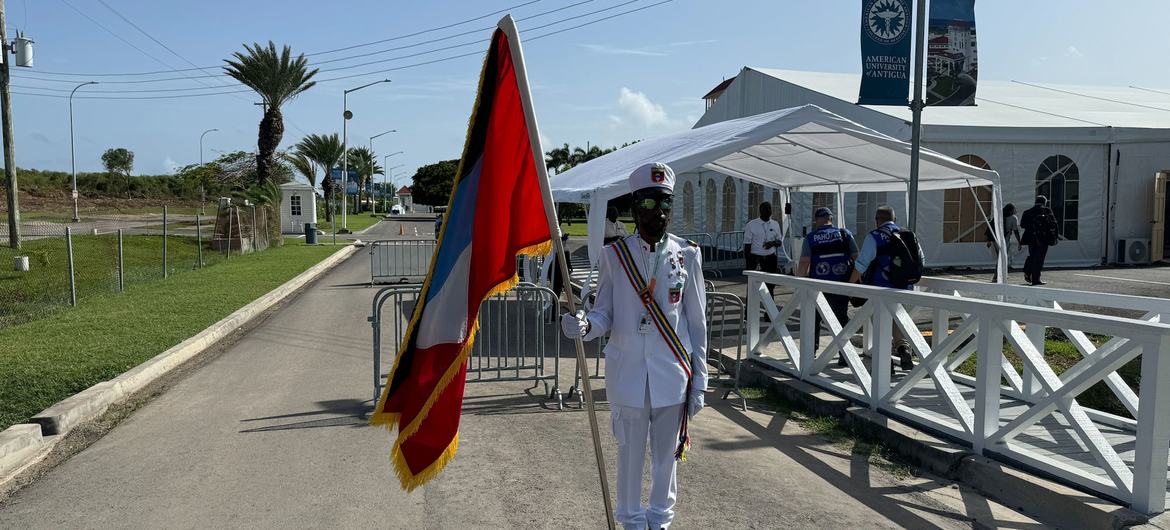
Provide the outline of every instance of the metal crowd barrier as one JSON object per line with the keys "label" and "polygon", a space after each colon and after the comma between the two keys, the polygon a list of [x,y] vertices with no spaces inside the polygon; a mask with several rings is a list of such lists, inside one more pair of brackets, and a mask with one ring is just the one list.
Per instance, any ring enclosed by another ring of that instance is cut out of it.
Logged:
{"label": "metal crowd barrier", "polygon": [[427,273],[436,244],[435,240],[378,240],[370,243],[371,269],[371,284],[402,283],[420,283]]}
{"label": "metal crowd barrier", "polygon": [[[543,382],[545,394],[556,401],[558,410],[563,409],[563,397],[559,387],[560,342],[559,327],[555,311],[557,296],[549,289],[529,284],[522,284],[511,290],[489,298],[480,307],[480,326],[467,362],[467,382],[533,381],[533,388]],[[395,360],[402,343],[405,331],[419,297],[421,285],[402,285],[383,288],[375,295],[370,320],[373,330],[374,400],[379,399],[384,384],[383,355]],[[384,340],[383,329],[386,325],[391,332]],[[551,356],[552,374],[546,365]],[[383,314],[388,305],[389,313]]]}
{"label": "metal crowd barrier", "polygon": [[[746,306],[742,299],[735,295],[728,293],[708,291],[706,309],[708,352],[725,350],[734,347],[736,360],[733,387],[726,390],[721,398],[725,400],[734,392],[739,398],[742,407],[746,411],[746,400],[740,389],[740,370],[745,341],[746,319]],[[709,353],[707,362],[716,369],[713,379],[718,380],[722,372],[732,374],[723,363],[720,357],[712,357]]]}
{"label": "metal crowd barrier", "polygon": [[712,247],[712,256],[709,263],[704,268],[709,268],[717,271],[732,270],[742,270],[744,266],[744,231],[734,231],[732,232],[721,232],[716,235]]}

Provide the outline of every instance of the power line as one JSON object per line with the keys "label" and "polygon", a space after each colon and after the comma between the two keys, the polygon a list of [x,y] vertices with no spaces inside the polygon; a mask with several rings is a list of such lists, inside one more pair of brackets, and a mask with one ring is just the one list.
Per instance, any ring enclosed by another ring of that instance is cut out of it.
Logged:
{"label": "power line", "polygon": [[[304,54],[306,57],[344,51],[412,37],[457,26],[537,3],[544,0],[530,0],[530,1],[508,7],[500,10],[440,26],[417,31],[412,33],[354,45]],[[219,65],[202,67],[192,64],[193,68],[176,69],[165,63],[161,63],[171,69],[154,71],[138,72],[106,73],[90,73],[43,71],[37,71],[41,74],[48,75],[80,76],[95,77],[144,76],[172,73],[198,71],[209,69],[219,68]],[[594,1],[595,0],[586,0],[537,14],[526,18],[536,18]],[[110,33],[121,39],[119,35]]]}
{"label": "power line", "polygon": [[[483,43],[487,39],[478,39],[473,41],[361,63],[319,70],[323,73],[349,70],[375,64],[380,64]],[[542,25],[529,28],[525,31],[536,31],[589,16],[609,11],[635,3],[642,0],[628,0],[621,3],[586,13],[567,18],[559,19]],[[351,59],[394,50],[412,48],[427,44],[434,43],[469,34],[490,31],[495,27],[488,27],[430,40],[420,43],[368,53],[350,57],[334,59],[326,62],[332,62]],[[219,75],[170,77],[160,79],[103,81],[103,84],[135,84],[179,81],[215,77],[229,77],[223,74]],[[60,83],[75,83],[80,81],[63,79],[53,79],[12,73],[13,78]],[[594,0],[588,0],[521,19],[530,20],[563,9],[580,5]],[[569,28],[574,29],[613,18],[612,16]],[[96,90],[89,93],[100,92],[112,93],[133,92],[129,90],[108,91]],[[645,6],[635,11],[655,6],[665,2]],[[614,16],[620,16],[634,11],[629,11]],[[357,76],[346,76],[342,79],[352,78]]]}
{"label": "power line", "polygon": [[[485,50],[480,49],[471,52],[384,69],[317,80],[320,83],[349,79],[403,70],[473,56],[481,56]],[[655,3],[614,14],[565,28],[559,29],[525,39],[529,42],[538,40],[602,22],[672,2],[674,0],[662,0]],[[250,90],[162,96],[127,96],[123,97],[107,96],[76,96],[75,99],[172,99],[188,97],[197,97],[250,92]],[[27,92],[19,92],[23,95],[62,98],[68,97],[52,94],[46,94]],[[34,90],[43,88],[37,87],[14,87],[25,90],[30,89]],[[533,29],[545,28],[554,24],[550,23]],[[625,5],[638,0],[632,0],[620,5]],[[108,92],[111,93],[124,93],[129,91]],[[332,71],[345,69],[341,68]],[[421,54],[411,54],[415,56]]]}
{"label": "power line", "polygon": [[201,68],[156,38],[119,12],[103,0],[97,0],[100,4],[110,11],[139,32],[181,60],[207,73],[205,68]]}
{"label": "power line", "polygon": [[[170,68],[175,68],[167,63],[143,50],[120,35],[113,31],[73,5],[67,0],[61,0],[61,2],[74,11],[108,33],[137,51],[151,59]],[[70,82],[76,82],[71,80]]]}

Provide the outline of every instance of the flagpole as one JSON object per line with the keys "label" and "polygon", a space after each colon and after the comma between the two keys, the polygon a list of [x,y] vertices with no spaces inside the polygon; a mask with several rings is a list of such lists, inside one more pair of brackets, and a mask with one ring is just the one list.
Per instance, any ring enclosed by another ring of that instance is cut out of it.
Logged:
{"label": "flagpole", "polygon": [[[563,243],[559,235],[559,227],[539,137],[539,131],[533,107],[518,31],[511,16],[506,14],[497,24],[508,38],[523,109],[528,127],[530,141],[547,219],[553,244],[552,256],[548,259],[555,259],[566,287],[566,296],[570,313],[576,314],[577,304],[570,281],[568,266],[564,257]],[[582,387],[588,414],[607,523],[610,530],[616,530],[596,412],[582,339],[579,335],[575,340],[577,363],[581,375]]]}
{"label": "flagpole", "polygon": [[908,228],[913,232],[916,228],[919,180],[921,141],[921,117],[924,104],[922,97],[925,43],[925,30],[928,20],[925,12],[926,0],[917,0],[917,6],[913,12],[916,20],[916,26],[914,76],[914,92],[910,106],[912,113],[911,159],[908,193],[909,200],[908,211]]}

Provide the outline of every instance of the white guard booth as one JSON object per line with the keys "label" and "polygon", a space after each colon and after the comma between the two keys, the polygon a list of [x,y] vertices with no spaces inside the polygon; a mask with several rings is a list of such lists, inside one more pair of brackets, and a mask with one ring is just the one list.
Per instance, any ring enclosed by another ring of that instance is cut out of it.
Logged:
{"label": "white guard booth", "polygon": [[281,234],[304,234],[304,223],[317,223],[314,188],[307,184],[293,181],[280,185],[282,195],[281,204]]}
{"label": "white guard booth", "polygon": [[[550,178],[554,201],[588,204],[589,256],[594,264],[601,249],[607,202],[629,192],[627,178],[634,169],[647,162],[664,162],[678,174],[702,168],[785,191],[785,195],[798,191],[838,193],[837,223],[843,225],[842,192],[908,192],[911,145],[858,124],[812,104],[715,123],[694,129],[645,140],[580,165]],[[993,186],[993,210],[983,214],[1002,227],[1000,178],[997,173],[967,165],[948,156],[924,149],[920,151],[919,190],[955,189]],[[906,220],[905,207],[895,207],[900,221]],[[997,269],[1006,267],[1006,254],[1000,253]],[[997,240],[1002,238],[1000,231],[995,231]]]}

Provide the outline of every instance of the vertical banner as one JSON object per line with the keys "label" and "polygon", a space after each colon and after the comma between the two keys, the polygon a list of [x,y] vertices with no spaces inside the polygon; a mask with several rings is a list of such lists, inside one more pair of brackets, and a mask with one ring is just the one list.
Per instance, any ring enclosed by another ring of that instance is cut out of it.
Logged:
{"label": "vertical banner", "polygon": [[861,36],[862,76],[858,104],[908,106],[909,83],[910,79],[911,27],[912,12],[909,0],[862,0]]}
{"label": "vertical banner", "polygon": [[975,0],[933,0],[930,6],[927,67],[927,106],[975,106],[977,73],[976,35],[974,9]]}

